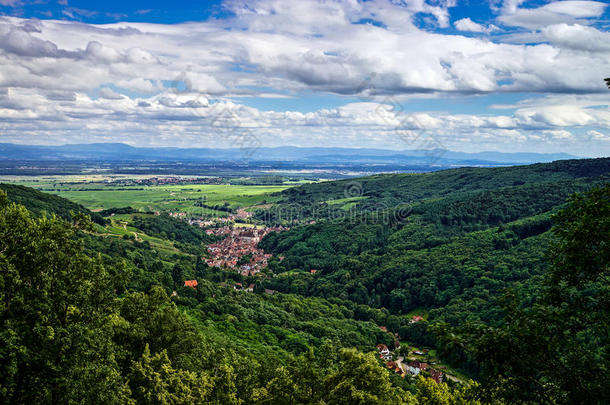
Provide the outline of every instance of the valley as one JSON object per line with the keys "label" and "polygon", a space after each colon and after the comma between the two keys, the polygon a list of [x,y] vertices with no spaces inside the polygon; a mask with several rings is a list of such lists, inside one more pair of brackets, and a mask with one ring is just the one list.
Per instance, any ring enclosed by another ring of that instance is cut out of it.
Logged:
{"label": "valley", "polygon": [[[607,185],[610,174],[610,159],[593,159],[504,168],[465,168],[421,174],[391,174],[331,181],[309,180],[274,177],[221,177],[96,175],[91,177],[53,176],[3,178],[14,185],[0,184],[10,200],[23,203],[34,215],[72,218],[79,211],[96,221],[79,234],[87,254],[98,255],[106,268],[124,268],[127,273],[120,283],[121,297],[139,293],[161,294],[202,341],[198,345],[219,345],[272,373],[279,372],[271,365],[263,366],[267,357],[299,374],[298,366],[313,355],[316,362],[337,361],[349,347],[374,355],[383,379],[389,379],[394,395],[421,385],[420,374],[458,393],[486,379],[486,374],[470,343],[456,347],[447,337],[456,334],[468,336],[473,327],[503,327],[505,320],[505,301],[507,292],[526,300],[538,300],[549,266],[546,252],[553,246],[552,223],[571,195]],[[237,370],[246,364],[223,358]]]}

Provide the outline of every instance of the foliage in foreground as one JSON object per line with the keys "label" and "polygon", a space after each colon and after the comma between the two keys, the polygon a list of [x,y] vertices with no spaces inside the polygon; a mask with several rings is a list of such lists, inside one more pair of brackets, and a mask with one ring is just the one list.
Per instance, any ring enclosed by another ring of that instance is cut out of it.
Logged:
{"label": "foliage in foreground", "polygon": [[508,293],[504,324],[498,327],[468,325],[461,330],[462,338],[446,333],[443,342],[446,349],[462,347],[482,366],[481,382],[483,398],[490,402],[500,397],[509,403],[554,404],[604,404],[610,402],[610,338],[610,184],[572,197],[568,207],[555,215],[553,232],[556,236],[549,253],[549,259],[552,265],[542,285],[542,296],[531,306],[521,304],[514,293]]}

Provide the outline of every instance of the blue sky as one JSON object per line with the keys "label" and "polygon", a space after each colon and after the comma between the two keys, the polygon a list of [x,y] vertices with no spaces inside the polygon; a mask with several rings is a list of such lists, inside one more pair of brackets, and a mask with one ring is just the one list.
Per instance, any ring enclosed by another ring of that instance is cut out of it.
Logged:
{"label": "blue sky", "polygon": [[182,1],[56,1],[0,0],[0,141],[43,144],[86,142],[124,142],[135,145],[209,146],[232,147],[250,137],[265,145],[377,147],[391,149],[426,148],[414,140],[431,139],[448,149],[466,151],[496,150],[505,151],[568,152],[582,156],[607,156],[610,151],[610,96],[601,79],[610,75],[610,6],[600,1],[449,0],[291,1],[268,0]]}
{"label": "blue sky", "polygon": [[227,15],[226,10],[222,8],[221,1],[209,1],[197,2],[180,0],[172,1],[117,1],[111,0],[102,2],[96,1],[31,1],[15,2],[7,1],[5,5],[0,6],[3,14],[42,19],[70,19],[95,24],[113,23],[118,21],[147,22],[166,24],[180,23],[190,21],[201,21],[210,18],[221,18]]}

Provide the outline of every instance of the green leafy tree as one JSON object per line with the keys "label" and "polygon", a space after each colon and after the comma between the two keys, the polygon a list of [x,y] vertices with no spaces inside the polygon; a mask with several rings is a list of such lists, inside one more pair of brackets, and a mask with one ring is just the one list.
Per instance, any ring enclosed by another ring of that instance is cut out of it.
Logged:
{"label": "green leafy tree", "polygon": [[212,396],[214,400],[213,403],[231,405],[239,405],[244,402],[237,394],[236,379],[238,378],[233,367],[229,364],[221,363],[214,369],[214,384]]}
{"label": "green leafy tree", "polygon": [[431,379],[420,376],[417,377],[416,386],[416,397],[418,405],[479,405],[482,403],[477,400],[472,398],[475,386],[463,386],[452,389],[445,383],[437,383]]}
{"label": "green leafy tree", "polygon": [[207,375],[173,368],[165,350],[152,355],[147,344],[140,360],[133,363],[129,377],[130,384],[132,388],[133,396],[139,404],[154,404],[171,405],[202,403],[210,402],[208,396],[211,392],[212,383]]}
{"label": "green leafy tree", "polygon": [[300,403],[297,399],[295,394],[297,394],[299,388],[293,379],[293,377],[285,367],[280,367],[274,371],[274,375],[268,381],[264,388],[256,389],[254,393],[255,403],[266,404],[289,405]]}
{"label": "green leafy tree", "polygon": [[556,225],[553,231],[557,238],[550,251],[550,259],[553,265],[545,282],[543,295],[533,307],[523,310],[519,309],[514,298],[503,327],[496,328],[481,328],[472,334],[478,337],[470,345],[474,347],[477,358],[483,366],[483,392],[487,399],[503,398],[512,403],[547,403],[574,404],[579,403],[602,404],[610,402],[610,337],[610,184],[571,199],[568,207],[558,213],[554,218]]}
{"label": "green leafy tree", "polygon": [[403,391],[391,385],[388,372],[380,366],[372,354],[364,354],[354,349],[341,349],[338,370],[327,377],[326,384],[329,389],[327,400],[327,404],[362,404],[360,405],[413,403],[412,399]]}
{"label": "green leafy tree", "polygon": [[90,259],[84,254],[82,245],[77,238],[76,229],[67,222],[54,217],[34,219],[24,207],[8,202],[5,194],[0,194],[0,316],[3,325],[0,334],[0,394],[2,403],[128,403],[129,390],[114,359],[111,332],[107,320],[113,312],[114,298],[113,281],[99,259]]}

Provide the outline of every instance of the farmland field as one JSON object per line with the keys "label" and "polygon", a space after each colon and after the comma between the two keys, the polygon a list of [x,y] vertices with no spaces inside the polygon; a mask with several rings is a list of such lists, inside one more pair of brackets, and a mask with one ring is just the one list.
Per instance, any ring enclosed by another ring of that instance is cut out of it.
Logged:
{"label": "farmland field", "polygon": [[[4,182],[29,186],[47,192],[61,196],[81,204],[94,211],[116,207],[124,207],[128,206],[141,211],[177,211],[199,216],[212,215],[222,215],[227,213],[220,210],[215,210],[211,207],[227,207],[233,209],[274,202],[275,197],[271,194],[293,186],[292,182],[282,185],[252,185],[206,184],[123,185],[109,182],[104,176],[64,176],[44,177],[6,177],[0,178],[0,182]],[[134,177],[120,179],[136,179]]]}

